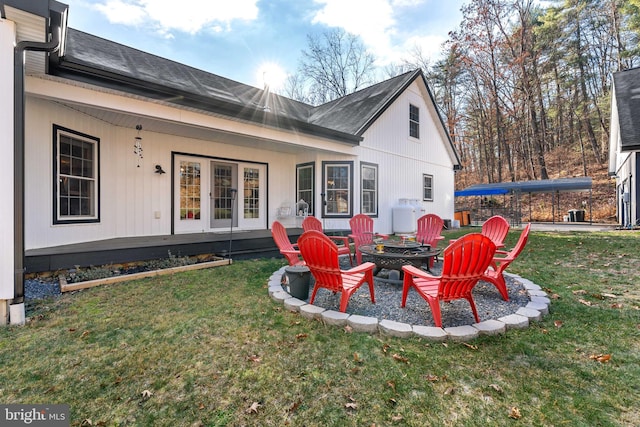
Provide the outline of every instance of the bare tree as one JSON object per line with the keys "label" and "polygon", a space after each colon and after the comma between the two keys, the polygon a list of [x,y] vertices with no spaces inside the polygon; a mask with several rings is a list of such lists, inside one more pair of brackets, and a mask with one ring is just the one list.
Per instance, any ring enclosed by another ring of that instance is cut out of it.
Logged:
{"label": "bare tree", "polygon": [[[341,29],[335,29],[323,33],[319,36],[308,36],[308,49],[302,52],[302,58],[299,68],[299,78],[305,79],[306,87],[306,100],[316,104],[327,102],[354,92],[374,82],[374,57],[366,48],[358,36],[348,33]],[[287,92],[291,88],[287,87]]]}

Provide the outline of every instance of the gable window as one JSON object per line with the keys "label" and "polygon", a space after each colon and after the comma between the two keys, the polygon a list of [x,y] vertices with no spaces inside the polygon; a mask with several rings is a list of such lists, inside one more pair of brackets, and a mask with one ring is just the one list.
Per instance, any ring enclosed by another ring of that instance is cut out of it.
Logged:
{"label": "gable window", "polygon": [[409,128],[410,136],[419,139],[419,108],[411,104],[410,103],[409,110]]}
{"label": "gable window", "polygon": [[371,216],[378,216],[378,166],[375,164],[361,163],[361,212]]}
{"label": "gable window", "polygon": [[428,174],[423,174],[423,200],[426,201],[433,201],[433,176]]}
{"label": "gable window", "polygon": [[53,224],[99,222],[99,184],[98,180],[99,154],[99,139],[55,125],[53,129],[54,153],[53,176],[54,183],[53,190],[53,206],[54,210],[53,219]]}
{"label": "gable window", "polygon": [[328,217],[351,217],[353,213],[352,206],[352,202],[353,162],[323,162],[323,185],[325,205],[324,204],[323,216]]}
{"label": "gable window", "polygon": [[314,192],[315,170],[314,163],[298,164],[296,170],[296,203],[302,200],[308,204],[308,215],[314,215]]}

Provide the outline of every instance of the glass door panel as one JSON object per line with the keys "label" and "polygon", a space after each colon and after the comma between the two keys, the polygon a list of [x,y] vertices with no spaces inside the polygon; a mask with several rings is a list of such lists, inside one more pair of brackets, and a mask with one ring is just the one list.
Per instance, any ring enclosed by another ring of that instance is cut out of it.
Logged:
{"label": "glass door panel", "polygon": [[212,162],[211,167],[211,186],[212,190],[211,195],[211,228],[224,228],[231,227],[232,219],[234,228],[238,226],[238,196],[237,192],[238,188],[238,165],[231,163]]}

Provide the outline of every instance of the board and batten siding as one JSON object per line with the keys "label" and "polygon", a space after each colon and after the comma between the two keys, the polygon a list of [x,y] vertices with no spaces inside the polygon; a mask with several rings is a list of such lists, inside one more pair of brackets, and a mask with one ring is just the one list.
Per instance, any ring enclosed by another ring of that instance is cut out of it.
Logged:
{"label": "board and batten siding", "polygon": [[[276,216],[276,209],[285,200],[294,198],[295,192],[295,172],[296,156],[292,154],[194,139],[142,130],[143,159],[139,161],[132,151],[137,130],[114,126],[57,103],[34,97],[27,97],[25,187],[25,248],[30,249],[121,237],[171,234],[171,165],[172,151],[202,156],[215,157],[268,164],[269,204],[264,228],[268,228]],[[53,224],[53,125],[57,125],[100,139],[100,222],[81,224]],[[160,175],[155,173],[157,163],[168,173]],[[209,182],[203,182],[208,192]]]}
{"label": "board and batten siding", "polygon": [[[379,232],[388,233],[392,232],[392,211],[394,206],[398,204],[399,199],[418,199],[427,213],[434,213],[446,219],[454,218],[454,178],[453,163],[446,148],[449,143],[443,136],[442,126],[432,106],[424,101],[429,96],[421,87],[421,83],[415,82],[407,88],[366,131],[358,153],[359,161],[377,164],[379,173],[379,214],[376,224]],[[409,137],[409,107],[410,103],[420,108],[420,139]],[[433,201],[422,201],[422,184],[423,174],[433,175]],[[359,184],[359,166],[356,170]]]}

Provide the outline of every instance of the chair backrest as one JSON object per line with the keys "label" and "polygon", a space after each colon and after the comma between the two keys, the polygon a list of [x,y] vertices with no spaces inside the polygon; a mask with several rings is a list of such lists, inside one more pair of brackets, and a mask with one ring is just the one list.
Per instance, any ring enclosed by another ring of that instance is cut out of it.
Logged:
{"label": "chair backrest", "polygon": [[306,231],[314,230],[316,231],[323,232],[323,228],[322,223],[320,220],[315,217],[311,216],[308,216],[303,220],[302,225],[303,230]]}
{"label": "chair backrest", "polygon": [[298,240],[298,246],[307,266],[317,283],[321,283],[323,287],[328,288],[329,290],[337,292],[342,290],[342,278],[338,256],[338,246],[322,233],[316,230],[311,230],[303,233]]}
{"label": "chair backrest", "polygon": [[443,260],[441,279],[438,292],[438,297],[446,301],[461,298],[468,294],[478,282],[490,264],[497,248],[490,238],[479,233],[470,233],[458,239],[444,249],[442,256]]}
{"label": "chair backrest", "polygon": [[498,247],[503,245],[505,239],[508,233],[510,227],[508,221],[500,215],[496,215],[483,222],[481,234],[482,234],[490,238]]}
{"label": "chair backrest", "polygon": [[293,245],[289,239],[286,229],[279,221],[274,221],[271,228],[271,231],[273,239],[279,249],[281,253],[288,261],[289,265],[293,265],[300,264],[300,261],[297,255],[293,253],[285,253],[282,251],[294,251],[296,250]]}
{"label": "chair backrest", "polygon": [[420,217],[417,221],[417,227],[416,240],[420,243],[435,246],[436,240],[440,235],[444,226],[444,222],[438,215],[432,214],[427,214]]}
{"label": "chair backrest", "polygon": [[373,231],[374,223],[373,219],[365,214],[357,214],[350,219],[349,222],[351,230],[351,234],[353,237],[356,247],[363,245],[369,244],[373,243],[373,239],[374,235]]}

